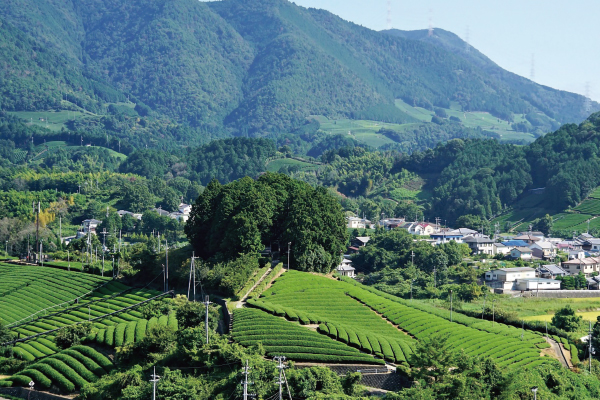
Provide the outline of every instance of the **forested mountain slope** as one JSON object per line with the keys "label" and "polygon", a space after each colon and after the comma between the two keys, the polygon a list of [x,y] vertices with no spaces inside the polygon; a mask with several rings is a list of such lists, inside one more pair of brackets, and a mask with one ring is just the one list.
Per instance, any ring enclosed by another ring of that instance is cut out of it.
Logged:
{"label": "forested mountain slope", "polygon": [[[291,131],[303,124],[309,115],[323,115],[334,118],[359,116],[364,119],[376,119],[384,106],[387,114],[398,97],[412,106],[449,108],[451,104],[463,111],[484,111],[509,121],[514,114],[526,114],[534,126],[581,121],[584,97],[543,87],[503,70],[473,49],[467,55],[460,50],[461,40],[449,33],[437,29],[434,38],[424,39],[418,33],[376,32],[346,21],[326,11],[300,7],[286,0],[227,0],[207,3],[190,0],[124,2],[116,0],[8,0],[0,3],[3,35],[0,43],[5,50],[0,58],[4,75],[22,65],[17,81],[3,78],[2,110],[11,111],[78,108],[96,113],[106,111],[108,103],[122,102],[128,98],[137,104],[136,113],[200,128],[198,135],[221,136],[225,135],[258,136]],[[411,118],[398,109],[389,117],[397,121],[411,122]],[[21,101],[23,94],[32,101]]]}

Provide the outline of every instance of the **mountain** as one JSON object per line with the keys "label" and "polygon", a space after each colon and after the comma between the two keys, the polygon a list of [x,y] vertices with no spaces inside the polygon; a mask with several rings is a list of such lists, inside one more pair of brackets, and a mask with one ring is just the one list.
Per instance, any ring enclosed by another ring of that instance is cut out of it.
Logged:
{"label": "mountain", "polygon": [[[438,30],[432,39],[420,32],[393,31],[376,32],[344,20],[326,11],[300,7],[286,0],[227,0],[206,3],[194,0],[6,0],[0,3],[1,46],[10,52],[2,52],[0,79],[4,82],[0,110],[6,111],[78,109],[103,114],[113,104],[130,100],[137,104],[135,115],[163,120],[162,125],[179,124],[197,128],[199,134],[211,136],[262,136],[291,131],[304,124],[309,115],[322,115],[332,118],[376,119],[387,114],[394,121],[412,122],[411,117],[393,106],[396,99],[428,109],[457,107],[463,111],[483,111],[510,122],[514,114],[525,114],[532,125],[546,127],[568,122],[582,122],[585,97],[541,86],[503,70],[474,49],[465,54],[463,41],[451,33]],[[600,104],[593,103],[594,110],[600,110]]]}

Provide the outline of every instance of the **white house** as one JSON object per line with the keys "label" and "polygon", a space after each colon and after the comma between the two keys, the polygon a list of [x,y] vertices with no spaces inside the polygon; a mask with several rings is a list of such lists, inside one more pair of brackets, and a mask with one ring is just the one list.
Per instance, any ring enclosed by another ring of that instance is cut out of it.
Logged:
{"label": "white house", "polygon": [[351,217],[347,217],[347,228],[356,229],[363,229],[370,228],[371,225],[371,221],[363,218]]}
{"label": "white house", "polygon": [[520,267],[516,268],[506,268],[489,271],[485,273],[485,282],[488,287],[509,290],[517,290],[517,279],[527,279],[536,278],[536,273],[535,269],[527,267]]}
{"label": "white house", "polygon": [[352,265],[352,261],[344,258],[341,263],[337,268],[336,270],[338,274],[349,277],[354,278],[355,276],[355,269]]}
{"label": "white house", "polygon": [[95,219],[87,219],[82,222],[82,224],[83,232],[87,234],[89,232],[93,233],[91,234],[96,234],[96,230],[97,226],[101,224],[103,222]]}
{"label": "white house", "polygon": [[494,243],[493,245],[495,249],[494,250],[494,254],[499,254],[506,255],[510,254],[510,247],[505,245],[501,243]]}
{"label": "white house", "polygon": [[516,284],[517,290],[525,291],[546,290],[560,290],[560,286],[561,282],[557,280],[541,278],[530,278],[528,279],[517,279]]}

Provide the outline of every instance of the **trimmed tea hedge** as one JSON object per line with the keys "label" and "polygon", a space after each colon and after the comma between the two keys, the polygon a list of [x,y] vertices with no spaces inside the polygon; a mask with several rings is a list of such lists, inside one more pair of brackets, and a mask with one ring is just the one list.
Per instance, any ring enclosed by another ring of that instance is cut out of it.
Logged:
{"label": "trimmed tea hedge", "polygon": [[293,360],[350,363],[361,363],[382,364],[383,360],[376,359],[353,348],[328,338],[324,335],[256,309],[239,309],[234,311],[233,327],[232,336],[235,341],[245,346],[252,346],[261,342],[269,356],[283,355]]}

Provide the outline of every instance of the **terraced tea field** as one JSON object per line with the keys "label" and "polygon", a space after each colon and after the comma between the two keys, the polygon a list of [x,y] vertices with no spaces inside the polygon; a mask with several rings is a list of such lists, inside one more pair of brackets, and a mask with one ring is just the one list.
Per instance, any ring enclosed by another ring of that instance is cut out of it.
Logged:
{"label": "terraced tea field", "polygon": [[65,393],[70,393],[101,377],[113,368],[112,362],[89,346],[77,346],[61,351],[55,343],[56,333],[60,328],[89,321],[92,321],[92,332],[83,343],[95,343],[101,346],[115,347],[127,345],[142,340],[150,329],[156,326],[170,326],[177,331],[177,321],[174,313],[146,320],[136,308],[165,295],[160,292],[142,289],[133,289],[118,282],[92,275],[44,267],[1,265],[0,270],[0,307],[14,322],[9,326],[15,341],[13,349],[16,356],[30,362],[26,369],[8,378],[0,380],[0,386],[27,386],[32,379],[36,382],[36,388],[51,389]]}
{"label": "terraced tea field", "polygon": [[[276,316],[285,317],[295,329],[309,329],[300,325],[320,324],[318,331],[324,336],[328,336],[347,346],[388,361],[409,365],[415,341],[431,338],[439,334],[448,335],[448,342],[456,349],[473,356],[491,357],[503,368],[531,368],[554,360],[541,356],[541,349],[550,347],[538,332],[525,331],[506,325],[484,321],[455,313],[451,316],[449,311],[418,303],[411,303],[357,283],[350,279],[338,281],[326,277],[294,271],[289,271],[277,279],[271,287],[258,299],[247,304]],[[254,333],[254,341],[273,341],[273,331],[266,330]],[[234,337],[244,337],[248,328],[234,323]],[[277,352],[292,354],[289,358],[294,359],[293,352],[280,347]],[[301,359],[310,359],[310,350],[305,348]],[[318,360],[321,353],[314,353],[314,360]],[[299,346],[309,348],[309,341]],[[277,324],[287,323],[282,317]]]}
{"label": "terraced tea field", "polygon": [[383,361],[375,359],[371,356],[363,353],[356,349],[320,334],[314,331],[286,321],[285,320],[256,309],[240,309],[235,311],[235,316],[233,326],[233,336],[234,340],[245,346],[251,346],[262,343],[269,356],[283,355],[290,359],[301,361],[315,361],[333,363],[383,363]]}
{"label": "terraced tea field", "polygon": [[107,283],[111,279],[87,274],[64,271],[45,267],[23,266],[0,264],[0,320],[5,324],[9,325],[44,310],[55,312],[75,301],[82,296],[91,292],[100,286]]}

